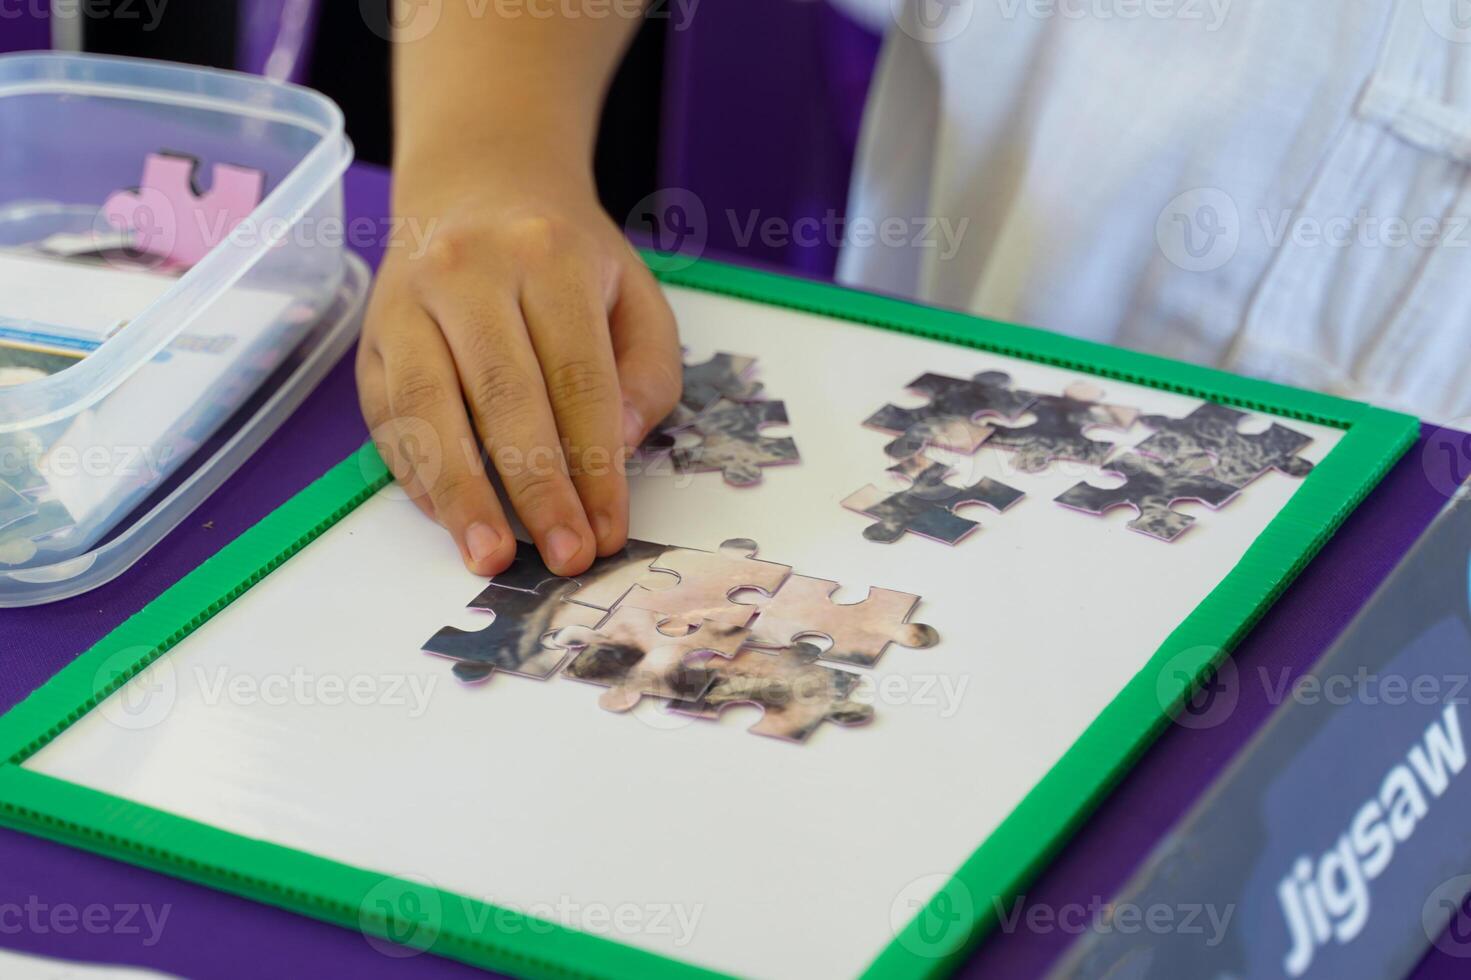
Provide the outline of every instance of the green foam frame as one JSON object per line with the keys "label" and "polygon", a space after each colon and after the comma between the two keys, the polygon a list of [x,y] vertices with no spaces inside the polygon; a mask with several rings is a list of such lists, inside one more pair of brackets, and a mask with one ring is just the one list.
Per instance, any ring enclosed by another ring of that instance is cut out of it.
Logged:
{"label": "green foam frame", "polygon": [[[828,285],[705,261],[691,264],[648,252],[646,257],[666,283],[949,342],[1343,429],[1344,435],[1227,575],[1183,622],[990,836],[865,971],[870,978],[918,978],[946,974],[994,923],[996,909],[1019,892],[1152,740],[1198,683],[1253,624],[1417,436],[1416,419],[1361,404],[1039,331]],[[694,977],[715,975],[692,965],[521,914],[223,830],[26,769],[21,763],[388,482],[387,469],[369,444],[347,458],[123,623],[0,720],[0,821],[9,826],[484,967],[534,977]]]}

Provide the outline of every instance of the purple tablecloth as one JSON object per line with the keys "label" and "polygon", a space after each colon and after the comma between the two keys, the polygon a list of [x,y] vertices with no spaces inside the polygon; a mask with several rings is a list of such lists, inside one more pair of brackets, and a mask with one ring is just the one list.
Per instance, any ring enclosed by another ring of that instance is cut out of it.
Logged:
{"label": "purple tablecloth", "polygon": [[[196,978],[263,976],[448,977],[478,975],[468,967],[426,955],[401,960],[385,956],[350,931],[19,834],[0,830],[0,945],[60,957],[143,965]],[[1239,651],[1237,707],[1212,728],[1171,727],[1029,891],[1028,900],[1056,907],[1111,895],[1159,838],[1195,799],[1272,709],[1268,689],[1248,682],[1258,667],[1297,674],[1316,659],[1446,500],[1448,456],[1423,453],[1423,441],[1388,477],[1260,624]],[[361,443],[366,435],[357,410],[349,356],[290,420],[230,481],[129,573],[94,593],[45,607],[0,612],[0,710],[8,708],[126,617]],[[1011,977],[1036,976],[1073,938],[1063,932],[1018,932],[991,936],[978,950],[966,974]],[[381,170],[358,166],[346,177],[349,215],[384,215],[389,181]],[[113,910],[102,929],[84,930],[66,910],[81,910],[95,903]],[[145,908],[164,923],[155,936],[135,911],[124,928],[122,907]],[[1438,965],[1447,975],[1460,962],[1443,956],[1422,966],[1422,975]]]}
{"label": "purple tablecloth", "polygon": [[0,5],[0,53],[49,49],[51,45],[51,27],[44,5],[36,0],[31,0],[27,3]]}

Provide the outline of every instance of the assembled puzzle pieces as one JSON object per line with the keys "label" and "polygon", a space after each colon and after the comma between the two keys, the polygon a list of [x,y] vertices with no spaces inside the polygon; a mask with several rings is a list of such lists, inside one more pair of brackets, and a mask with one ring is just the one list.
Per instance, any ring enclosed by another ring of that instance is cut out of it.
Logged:
{"label": "assembled puzzle pieces", "polygon": [[790,437],[769,437],[761,433],[762,427],[789,424],[785,404],[780,401],[763,401],[744,403],[722,400],[694,419],[689,427],[702,438],[698,445],[674,448],[672,454],[673,469],[681,473],[721,471],[726,482],[735,486],[749,486],[761,482],[761,467],[796,462],[800,457],[795,443]]}
{"label": "assembled puzzle pieces", "polygon": [[1024,426],[995,425],[986,444],[1013,451],[1013,463],[1019,471],[1030,473],[1039,472],[1055,461],[1071,461],[1097,466],[1102,464],[1115,447],[1114,443],[1092,439],[1085,434],[1091,428],[1128,429],[1138,417],[1137,409],[1101,403],[1102,390],[1086,381],[1070,384],[1062,396],[1039,394],[1028,410],[1035,420]]}
{"label": "assembled puzzle pieces", "polygon": [[923,374],[906,386],[910,390],[930,397],[927,405],[909,408],[887,404],[868,418],[864,425],[898,435],[884,449],[891,458],[903,459],[916,455],[929,446],[973,454],[992,432],[991,427],[976,420],[983,415],[1014,419],[1024,413],[1036,397],[1032,393],[1010,389],[1010,376],[1000,372],[981,372],[969,380],[932,373]]}
{"label": "assembled puzzle pieces", "polygon": [[712,660],[707,667],[712,681],[701,697],[671,702],[669,710],[714,720],[727,705],[744,704],[756,705],[764,710],[761,719],[747,730],[754,733],[799,743],[805,741],[823,721],[848,726],[864,724],[874,717],[873,705],[853,699],[864,682],[862,675],[817,665],[818,649],[809,643],[798,643],[774,653],[751,650],[739,653],[729,661]]}
{"label": "assembled puzzle pieces", "polygon": [[599,610],[563,601],[576,587],[574,582],[552,581],[540,591],[524,591],[488,585],[467,607],[492,612],[495,618],[482,630],[471,632],[452,627],[441,628],[423,645],[422,650],[457,661],[452,673],[464,682],[484,681],[496,670],[544,680],[557,670],[567,655],[567,650],[557,646],[553,636],[562,628],[594,625],[604,614]]}
{"label": "assembled puzzle pieces", "polygon": [[1272,468],[1294,477],[1304,477],[1314,465],[1296,454],[1312,441],[1311,437],[1274,422],[1260,433],[1242,433],[1238,427],[1248,414],[1208,401],[1181,419],[1155,415],[1144,416],[1141,421],[1156,432],[1135,447],[1135,451],[1170,463],[1207,455],[1214,461],[1213,477],[1240,489]]}
{"label": "assembled puzzle pieces", "polygon": [[944,482],[953,470],[922,455],[911,457],[887,470],[910,481],[912,487],[890,495],[871,484],[842,500],[842,506],[876,519],[875,523],[864,529],[863,536],[874,543],[892,543],[909,532],[953,545],[979,526],[978,522],[957,516],[953,509],[968,504],[982,504],[1002,513],[1024,496],[1022,492],[989,478],[983,478],[970,486],[956,487]]}
{"label": "assembled puzzle pieces", "polygon": [[754,559],[758,545],[749,539],[730,539],[723,542],[717,552],[685,548],[670,548],[650,565],[654,573],[672,573],[679,578],[676,584],[665,587],[662,579],[652,581],[656,589],[649,589],[643,581],[627,594],[622,605],[653,610],[688,621],[704,620],[744,627],[756,611],[755,605],[731,600],[731,594],[756,592],[768,597],[776,593],[791,572],[790,566]]}
{"label": "assembled puzzle pieces", "polygon": [[1209,460],[1170,464],[1132,453],[1126,453],[1103,465],[1104,472],[1117,474],[1126,480],[1119,488],[1101,489],[1084,482],[1076,485],[1055,498],[1057,502],[1071,508],[1093,514],[1101,514],[1117,506],[1133,506],[1139,513],[1127,526],[1142,533],[1166,541],[1174,540],[1195,522],[1195,518],[1171,509],[1179,501],[1197,501],[1213,508],[1220,508],[1238,492],[1238,488],[1208,474]]}
{"label": "assembled puzzle pieces", "polygon": [[570,577],[558,576],[547,567],[533,544],[518,541],[517,553],[509,567],[489,580],[491,585],[506,589],[535,592],[553,582],[571,582],[577,587],[563,593],[565,600],[603,610],[612,610],[632,587],[639,583],[651,591],[677,583],[677,577],[672,573],[660,575],[651,569],[651,562],[669,549],[666,545],[629,538],[623,549],[614,555],[597,558],[586,572]]}
{"label": "assembled puzzle pieces", "polygon": [[921,599],[916,595],[873,587],[860,603],[836,604],[831,597],[838,588],[837,582],[793,574],[783,583],[777,594],[764,604],[752,627],[752,644],[783,649],[809,634],[825,636],[832,644],[820,654],[821,659],[867,667],[873,666],[890,642],[911,648],[933,647],[940,639],[932,626],[906,621]]}
{"label": "assembled puzzle pieces", "polygon": [[141,183],[136,191],[119,191],[107,199],[102,210],[111,224],[134,232],[133,245],[137,251],[158,256],[173,265],[189,267],[201,260],[261,203],[266,177],[260,170],[220,163],[213,165],[211,188],[201,193],[196,181],[200,161],[190,157],[164,153],[151,153],[145,159]]}
{"label": "assembled puzzle pieces", "polygon": [[704,653],[728,658],[735,656],[750,633],[744,628],[703,620],[685,620],[654,611],[622,605],[597,627],[575,626],[557,632],[556,643],[581,648],[565,669],[568,676],[609,688],[598,701],[608,711],[621,712],[631,709],[645,696],[685,700],[699,699],[714,681],[709,668],[688,662],[693,655]]}

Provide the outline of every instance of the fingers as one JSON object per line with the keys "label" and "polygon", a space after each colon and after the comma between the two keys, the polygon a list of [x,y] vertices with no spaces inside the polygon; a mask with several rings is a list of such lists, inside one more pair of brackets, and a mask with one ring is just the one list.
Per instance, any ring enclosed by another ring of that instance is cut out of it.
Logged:
{"label": "fingers", "polygon": [[610,339],[602,279],[595,262],[571,260],[561,262],[528,279],[523,288],[521,305],[573,483],[595,537],[598,554],[609,555],[624,547],[628,534],[628,493],[624,462],[623,412],[617,371]]}
{"label": "fingers", "polygon": [[587,569],[597,553],[593,532],[567,470],[539,364],[514,293],[483,282],[435,291],[433,312],[440,324],[477,429],[515,511],[535,541],[547,567],[559,575],[575,575]]}
{"label": "fingers", "polygon": [[428,502],[420,505],[451,533],[469,570],[488,576],[503,571],[515,555],[515,542],[504,512],[479,461],[478,446],[467,419],[453,362],[437,325],[417,304],[391,290],[382,298],[376,296],[358,365],[362,407],[386,460],[414,498]]}
{"label": "fingers", "polygon": [[421,445],[414,426],[401,426],[394,417],[389,406],[385,376],[385,367],[381,357],[367,342],[359,345],[356,363],[357,386],[362,413],[369,428],[370,437],[379,455],[411,501],[431,520],[438,523],[437,512],[417,470],[417,465],[422,458]]}
{"label": "fingers", "polygon": [[618,301],[611,315],[611,338],[623,399],[623,438],[628,447],[637,447],[653,427],[666,417],[680,397],[682,389],[682,359],[675,318],[658,284],[642,263],[636,260],[626,270]]}

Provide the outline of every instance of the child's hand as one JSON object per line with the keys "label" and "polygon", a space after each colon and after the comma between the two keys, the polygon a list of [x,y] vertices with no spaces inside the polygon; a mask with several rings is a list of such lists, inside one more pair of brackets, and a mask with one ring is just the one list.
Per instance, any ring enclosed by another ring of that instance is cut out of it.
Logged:
{"label": "child's hand", "polygon": [[440,173],[397,174],[395,214],[419,223],[428,244],[416,255],[406,246],[388,248],[369,306],[356,364],[362,410],[383,456],[420,508],[450,531],[471,571],[490,576],[504,569],[515,554],[515,541],[479,454],[482,442],[515,510],[552,571],[573,575],[622,546],[628,534],[628,491],[624,468],[626,455],[673,406],[681,391],[681,359],[674,318],[651,274],[598,203],[588,178],[548,173],[486,175],[483,157],[479,166],[445,166]]}

